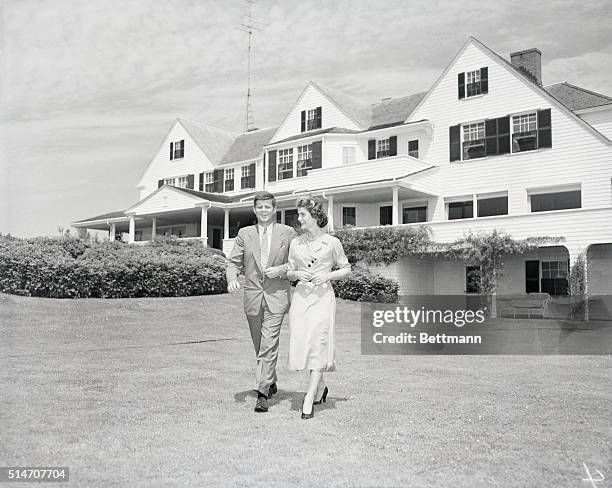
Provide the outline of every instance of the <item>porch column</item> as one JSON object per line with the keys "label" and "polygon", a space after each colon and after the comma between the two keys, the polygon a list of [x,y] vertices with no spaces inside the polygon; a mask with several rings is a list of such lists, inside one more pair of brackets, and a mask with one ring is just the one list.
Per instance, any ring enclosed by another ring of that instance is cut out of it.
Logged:
{"label": "porch column", "polygon": [[130,216],[129,224],[129,228],[128,243],[129,243],[131,244],[135,242],[135,220],[134,216]]}
{"label": "porch column", "polygon": [[285,221],[285,210],[281,210],[281,223],[283,224],[287,223]]}
{"label": "porch column", "polygon": [[588,284],[588,246],[576,246],[566,245],[569,254],[568,287],[570,283],[570,276],[572,268],[581,254],[584,258],[584,295],[580,298],[584,298],[584,320],[589,321],[589,304],[588,297],[589,299]]}
{"label": "porch column", "polygon": [[473,194],[473,216],[474,218],[477,217],[477,195],[475,194]]}
{"label": "porch column", "polygon": [[208,236],[207,232],[208,220],[207,215],[208,207],[204,205],[201,209],[201,234],[200,236],[203,242],[204,246],[207,246]]}
{"label": "porch column", "polygon": [[334,207],[334,199],[333,195],[330,195],[326,198],[328,198],[328,207],[327,211],[328,223],[328,230],[333,232],[334,228],[334,221],[333,217]]}
{"label": "porch column", "polygon": [[230,214],[230,210],[225,208],[224,213],[224,239],[229,239],[229,232]]}
{"label": "porch column", "polygon": [[112,242],[115,240],[116,232],[116,224],[112,222],[110,226],[109,241]]}
{"label": "porch column", "polygon": [[395,226],[399,225],[399,188],[394,186],[393,190],[393,194],[392,215],[392,225]]}
{"label": "porch column", "polygon": [[156,237],[156,219],[154,216],[152,219],[152,220],[151,240],[154,241],[155,241]]}

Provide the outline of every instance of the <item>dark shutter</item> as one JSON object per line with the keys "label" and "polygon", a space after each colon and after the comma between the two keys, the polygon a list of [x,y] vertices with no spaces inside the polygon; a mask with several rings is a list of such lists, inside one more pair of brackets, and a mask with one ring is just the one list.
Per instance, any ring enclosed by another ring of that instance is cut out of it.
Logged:
{"label": "dark shutter", "polygon": [[537,114],[538,134],[538,148],[545,148],[552,147],[552,138],[551,115],[551,109],[546,109],[544,110],[538,110]]}
{"label": "dark shutter", "polygon": [[204,191],[204,177],[205,173],[200,173],[199,176],[199,191]]}
{"label": "dark shutter", "polygon": [[276,158],[277,152],[278,151],[274,150],[268,152],[269,159],[268,164],[268,180],[269,182],[274,181],[276,181]]}
{"label": "dark shutter", "polygon": [[173,160],[173,145],[174,145],[172,141],[170,144],[170,160]]}
{"label": "dark shutter", "polygon": [[419,143],[418,138],[417,140],[413,140],[409,141],[408,146],[408,151],[409,155],[413,157],[418,158],[419,156],[418,151],[419,153]]}
{"label": "dark shutter", "polygon": [[322,141],[317,141],[312,143],[312,165],[311,169],[317,169],[322,167]]}
{"label": "dark shutter", "polygon": [[461,160],[461,153],[460,130],[460,125],[459,125],[449,127],[449,132],[450,154],[450,162],[454,161]]}
{"label": "dark shutter", "polygon": [[306,130],[306,111],[301,111],[301,132],[305,132]]}
{"label": "dark shutter", "polygon": [[377,140],[373,139],[372,140],[368,140],[368,160],[376,159],[376,141]]}
{"label": "dark shutter", "polygon": [[397,136],[391,136],[389,139],[389,145],[390,149],[389,152],[389,156],[396,156],[397,154]]}
{"label": "dark shutter", "polygon": [[251,163],[249,166],[249,188],[255,188],[256,178],[256,163]]}
{"label": "dark shutter", "polygon": [[497,119],[498,154],[506,154],[510,153],[510,117],[506,116]]}
{"label": "dark shutter", "polygon": [[316,123],[315,125],[317,129],[322,127],[322,107],[317,107],[316,110]]}
{"label": "dark shutter", "polygon": [[196,175],[188,175],[187,180],[187,188],[190,189],[194,189],[194,176]]}
{"label": "dark shutter", "polygon": [[164,185],[164,181],[165,180],[162,179],[158,180],[158,188]]}
{"label": "dark shutter", "polygon": [[481,93],[488,93],[488,67],[484,67],[480,69],[480,77]]}
{"label": "dark shutter", "polygon": [[223,193],[223,180],[224,172],[223,168],[218,170],[214,170],[213,173],[213,192]]}
{"label": "dark shutter", "polygon": [[465,72],[464,74],[463,72],[458,74],[458,98],[461,99],[465,98]]}
{"label": "dark shutter", "polygon": [[499,154],[498,150],[497,123],[497,119],[486,119],[485,122],[485,136],[486,140],[485,147],[485,152],[486,156]]}

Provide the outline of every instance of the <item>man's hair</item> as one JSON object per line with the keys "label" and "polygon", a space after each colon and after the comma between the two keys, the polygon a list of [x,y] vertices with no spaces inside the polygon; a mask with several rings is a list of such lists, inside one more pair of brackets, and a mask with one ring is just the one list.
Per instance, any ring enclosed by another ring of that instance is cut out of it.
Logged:
{"label": "man's hair", "polygon": [[272,200],[272,203],[273,207],[276,207],[276,199],[274,195],[274,194],[265,191],[261,191],[254,194],[253,207],[255,207],[256,206],[258,201],[261,200]]}
{"label": "man's hair", "polygon": [[316,219],[319,228],[323,228],[327,226],[328,222],[328,218],[324,209],[322,200],[318,198],[311,198],[305,197],[303,198],[299,198],[296,202],[296,207],[305,209],[309,212],[312,217]]}

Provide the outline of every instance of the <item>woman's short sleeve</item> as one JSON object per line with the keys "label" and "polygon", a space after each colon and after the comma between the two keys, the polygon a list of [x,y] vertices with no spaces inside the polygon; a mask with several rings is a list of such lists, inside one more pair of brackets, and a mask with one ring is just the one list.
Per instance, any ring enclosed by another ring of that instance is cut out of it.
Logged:
{"label": "woman's short sleeve", "polygon": [[333,252],[333,257],[334,261],[333,263],[333,267],[338,269],[351,268],[350,264],[346,256],[342,245],[338,238],[334,239]]}
{"label": "woman's short sleeve", "polygon": [[297,263],[296,244],[297,238],[294,238],[290,243],[288,256],[287,271],[296,271],[298,268]]}

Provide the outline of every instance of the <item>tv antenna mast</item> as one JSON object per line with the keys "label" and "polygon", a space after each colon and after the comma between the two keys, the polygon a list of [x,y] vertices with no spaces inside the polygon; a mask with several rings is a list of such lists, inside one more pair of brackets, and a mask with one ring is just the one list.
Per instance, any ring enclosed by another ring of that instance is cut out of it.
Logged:
{"label": "tv antenna mast", "polygon": [[246,113],[246,121],[245,128],[246,132],[254,130],[254,122],[252,104],[251,81],[252,48],[252,36],[255,30],[261,30],[260,26],[267,25],[255,20],[252,15],[252,7],[256,0],[244,0],[248,6],[248,13],[245,17],[244,22],[240,24],[239,30],[248,34],[248,47],[247,90]]}

